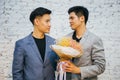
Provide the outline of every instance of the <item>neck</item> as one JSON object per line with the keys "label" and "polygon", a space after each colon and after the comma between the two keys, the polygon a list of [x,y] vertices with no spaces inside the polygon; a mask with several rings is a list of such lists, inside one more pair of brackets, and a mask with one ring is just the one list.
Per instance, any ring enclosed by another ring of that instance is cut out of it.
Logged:
{"label": "neck", "polygon": [[37,27],[35,25],[34,28],[32,36],[36,38],[40,39],[44,38],[44,33],[39,31]]}
{"label": "neck", "polygon": [[86,30],[86,25],[84,24],[80,25],[76,30],[76,36],[77,38],[81,38]]}

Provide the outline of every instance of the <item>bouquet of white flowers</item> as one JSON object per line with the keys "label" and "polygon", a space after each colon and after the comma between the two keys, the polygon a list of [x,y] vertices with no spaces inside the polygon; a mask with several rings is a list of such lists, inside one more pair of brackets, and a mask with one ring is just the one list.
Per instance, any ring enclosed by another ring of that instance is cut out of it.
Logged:
{"label": "bouquet of white flowers", "polygon": [[[66,80],[66,72],[64,72],[62,68],[62,64],[64,64],[64,60],[70,60],[75,57],[80,57],[82,54],[83,53],[82,48],[79,43],[78,43],[74,40],[70,38],[66,37],[64,37],[62,38],[57,40],[55,45],[51,45],[52,50],[60,57],[60,63],[59,64],[60,68],[58,72],[60,76],[59,75],[59,80],[62,80],[64,76],[64,80]],[[56,80],[57,80],[57,76],[56,75]]]}

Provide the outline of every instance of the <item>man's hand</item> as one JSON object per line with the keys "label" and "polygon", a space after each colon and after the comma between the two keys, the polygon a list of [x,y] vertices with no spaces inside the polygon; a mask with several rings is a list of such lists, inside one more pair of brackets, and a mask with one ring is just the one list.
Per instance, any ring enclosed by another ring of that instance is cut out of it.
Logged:
{"label": "man's hand", "polygon": [[64,66],[62,66],[64,71],[67,72],[75,73],[76,74],[80,74],[80,68],[74,65],[72,62],[68,61],[63,61],[66,63],[62,65]]}

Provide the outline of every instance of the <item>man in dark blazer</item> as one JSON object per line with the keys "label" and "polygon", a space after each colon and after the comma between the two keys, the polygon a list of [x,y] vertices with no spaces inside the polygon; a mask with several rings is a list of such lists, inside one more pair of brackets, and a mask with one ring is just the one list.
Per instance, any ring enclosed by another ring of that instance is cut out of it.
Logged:
{"label": "man in dark blazer", "polygon": [[56,67],[56,61],[58,58],[58,56],[50,49],[50,45],[54,44],[54,39],[51,37],[45,34],[45,33],[49,33],[51,25],[50,24],[50,17],[51,11],[45,8],[41,7],[37,8],[33,11],[32,12],[30,16],[30,20],[32,23],[34,27],[34,28],[33,32],[29,34],[29,35],[24,38],[17,41],[16,42],[14,53],[13,66],[12,68],[13,80],[54,80],[55,78],[54,72]]}
{"label": "man in dark blazer", "polygon": [[[88,8],[86,8],[82,6],[75,6],[73,7],[68,10],[69,16],[69,18],[71,28],[75,31],[65,36],[70,37],[78,42],[81,46],[83,50],[83,54],[82,56],[78,58],[75,58],[71,61],[73,62],[67,61],[66,60],[66,64],[63,67],[66,72],[71,72],[69,73],[67,75],[67,80],[97,80],[97,75],[98,75],[104,72],[105,68],[105,62],[106,64],[105,58],[103,44],[101,39],[86,29],[86,24],[88,19],[89,13],[87,9]],[[71,76],[70,74],[71,73]]]}

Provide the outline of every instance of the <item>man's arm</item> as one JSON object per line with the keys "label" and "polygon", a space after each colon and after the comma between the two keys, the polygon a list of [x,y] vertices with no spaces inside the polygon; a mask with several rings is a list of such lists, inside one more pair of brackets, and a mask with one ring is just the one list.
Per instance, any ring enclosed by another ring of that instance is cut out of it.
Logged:
{"label": "man's arm", "polygon": [[91,66],[87,66],[81,67],[80,66],[81,76],[82,79],[91,77],[96,76],[104,72],[105,68],[105,63],[106,65],[104,50],[102,40],[98,38],[98,40],[97,38],[93,45],[92,50],[91,57],[92,61],[92,65]]}
{"label": "man's arm", "polygon": [[23,74],[24,60],[24,56],[23,53],[24,55],[24,50],[22,48],[20,44],[22,43],[16,42],[14,53],[13,59],[12,72],[13,76],[13,80],[23,80]]}

